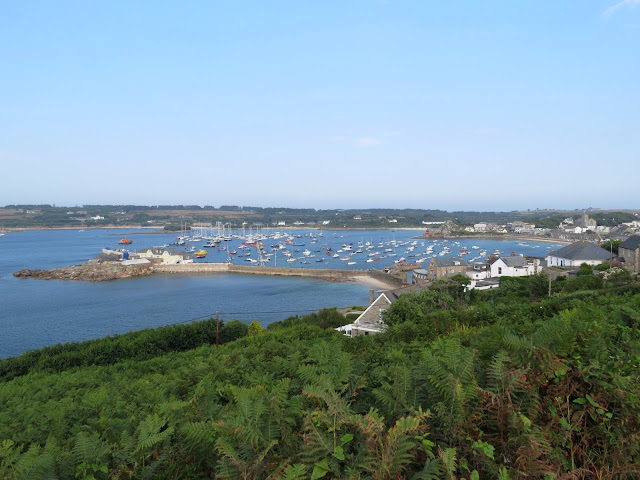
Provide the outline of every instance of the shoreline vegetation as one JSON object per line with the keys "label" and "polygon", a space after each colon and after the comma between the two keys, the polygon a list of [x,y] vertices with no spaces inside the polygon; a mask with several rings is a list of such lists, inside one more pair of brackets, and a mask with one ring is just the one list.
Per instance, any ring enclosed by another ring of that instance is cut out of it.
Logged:
{"label": "shoreline vegetation", "polygon": [[227,319],[218,326],[219,348],[214,319],[39,349],[0,361],[0,478],[121,478],[251,478],[256,480],[322,478],[500,478],[504,480],[566,478],[635,479],[640,473],[640,381],[637,367],[640,350],[640,284],[626,272],[608,276],[587,272],[574,278],[550,280],[543,274],[518,278],[502,277],[500,289],[466,292],[454,283],[400,296],[383,315],[388,330],[374,336],[346,337],[333,329],[348,320],[334,308],[288,318],[263,328],[255,322],[248,326]]}
{"label": "shoreline vegetation", "polygon": [[612,227],[621,223],[637,220],[639,209],[552,209],[518,210],[498,212],[456,211],[411,208],[329,209],[234,206],[161,205],[153,206],[129,205],[88,205],[72,207],[45,205],[8,205],[0,208],[0,230],[22,228],[92,228],[97,227],[120,228],[158,228],[170,231],[180,232],[186,227],[202,223],[219,224],[232,229],[252,228],[295,229],[320,228],[324,230],[359,229],[426,229],[438,224],[469,226],[478,223],[487,223],[502,225],[518,221],[544,228],[554,229],[566,218],[578,219],[586,213],[600,225]]}

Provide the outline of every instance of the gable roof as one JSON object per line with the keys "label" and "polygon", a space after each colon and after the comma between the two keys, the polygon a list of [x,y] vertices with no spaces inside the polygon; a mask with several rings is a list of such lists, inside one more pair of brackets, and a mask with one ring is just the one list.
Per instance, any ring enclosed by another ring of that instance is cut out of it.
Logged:
{"label": "gable roof", "polygon": [[510,256],[506,257],[501,257],[505,264],[510,267],[523,267],[527,266],[529,262],[528,261],[527,259],[521,256]]}
{"label": "gable roof", "polygon": [[610,253],[602,248],[591,243],[583,241],[580,241],[564,247],[558,250],[549,253],[548,256],[572,260],[606,260],[610,258]]}
{"label": "gable roof", "polygon": [[640,246],[640,235],[632,235],[619,245],[619,248],[623,248],[627,249],[634,250],[638,249]]}
{"label": "gable roof", "polygon": [[176,256],[181,256],[185,259],[192,259],[195,257],[190,253],[186,251],[176,248],[152,247],[147,248],[139,249],[138,253],[144,253],[150,251],[155,255],[161,255],[166,251],[169,255]]}
{"label": "gable roof", "polygon": [[423,290],[428,289],[428,285],[424,284],[415,284],[384,292],[384,294],[391,303],[398,299],[401,294],[408,293],[419,292]]}
{"label": "gable roof", "polygon": [[433,258],[431,261],[435,262],[438,267],[459,266],[466,266],[467,264],[463,258],[459,257],[451,257],[447,258]]}

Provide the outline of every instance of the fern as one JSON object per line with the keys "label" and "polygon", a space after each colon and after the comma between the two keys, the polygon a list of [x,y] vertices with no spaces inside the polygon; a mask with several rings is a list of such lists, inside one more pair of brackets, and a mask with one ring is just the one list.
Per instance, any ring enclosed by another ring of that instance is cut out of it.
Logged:
{"label": "fern", "polygon": [[73,460],[76,465],[84,463],[89,464],[96,463],[100,463],[100,459],[97,457],[101,449],[101,441],[97,435],[89,435],[85,432],[80,432],[76,435],[72,451]]}
{"label": "fern", "polygon": [[412,477],[412,480],[439,480],[442,478],[443,470],[442,471],[443,463],[439,457],[434,459],[429,459],[425,462],[424,466],[421,471],[416,474]]}
{"label": "fern", "polygon": [[55,471],[55,461],[49,454],[43,453],[41,448],[36,445],[32,445],[28,450],[17,458],[7,478],[23,479],[27,480],[48,480],[56,478]]}
{"label": "fern", "polygon": [[477,397],[477,384],[474,372],[474,359],[475,351],[461,346],[460,341],[448,339],[447,340],[435,343],[432,350],[425,350],[422,355],[422,366],[425,370],[429,388],[435,401],[434,407],[448,427],[452,428],[463,415],[470,401]]}
{"label": "fern", "polygon": [[443,450],[441,449],[438,450],[438,455],[443,465],[445,472],[447,478],[454,478],[454,474],[457,469],[457,453],[455,448],[447,448]]}
{"label": "fern", "polygon": [[213,432],[213,429],[210,422],[187,422],[181,426],[180,431],[184,436],[183,444],[188,452],[203,452],[209,450],[211,446],[210,438]]}
{"label": "fern", "polygon": [[532,336],[532,343],[539,349],[544,349],[557,355],[564,356],[568,355],[574,347],[575,335],[575,331],[568,320],[561,315],[553,318],[545,322],[541,326]]}
{"label": "fern", "polygon": [[156,415],[149,415],[146,419],[141,422],[138,427],[137,438],[136,452],[141,453],[148,453],[151,448],[159,444],[166,442],[171,436],[173,432],[173,427],[167,427],[167,420]]}

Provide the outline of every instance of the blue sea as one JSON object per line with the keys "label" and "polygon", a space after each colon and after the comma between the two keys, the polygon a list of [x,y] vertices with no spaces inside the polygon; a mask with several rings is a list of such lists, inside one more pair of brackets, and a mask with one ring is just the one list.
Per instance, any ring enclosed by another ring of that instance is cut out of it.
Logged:
{"label": "blue sea", "polygon": [[[119,248],[118,242],[125,237],[134,242],[126,248],[132,251],[147,247],[171,244],[176,241],[176,233],[153,233],[147,229],[88,229],[84,230],[34,230],[0,235],[0,358],[18,355],[26,351],[60,343],[90,339],[142,329],[202,319],[219,314],[224,321],[238,319],[248,323],[257,320],[264,326],[292,315],[302,315],[324,308],[368,304],[370,286],[357,283],[333,283],[317,279],[231,274],[154,276],[94,283],[73,281],[21,279],[13,277],[13,272],[22,269],[47,269],[85,263],[104,248]],[[268,265],[307,268],[381,269],[403,259],[407,262],[426,262],[430,256],[437,255],[447,246],[450,251],[445,256],[458,255],[461,248],[468,248],[467,260],[484,261],[477,253],[483,251],[545,256],[546,250],[561,246],[546,243],[465,239],[454,241],[413,239],[423,231],[295,231],[290,232],[292,242],[277,250],[270,249],[284,239],[262,241],[271,255]],[[241,248],[243,239],[236,238],[208,250],[207,257],[196,261],[222,262],[230,258],[236,264],[252,264],[246,258],[258,259],[256,249]],[[202,247],[203,242],[192,242],[190,246]],[[286,262],[287,258],[295,258],[296,262]]]}

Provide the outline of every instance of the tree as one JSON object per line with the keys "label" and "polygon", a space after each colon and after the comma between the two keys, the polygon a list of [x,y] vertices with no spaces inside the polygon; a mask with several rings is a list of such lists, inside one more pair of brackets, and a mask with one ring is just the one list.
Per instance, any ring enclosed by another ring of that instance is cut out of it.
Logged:
{"label": "tree", "polygon": [[229,322],[222,325],[220,331],[220,341],[224,343],[238,339],[247,336],[248,332],[248,326],[243,322],[239,320],[233,320]]}
{"label": "tree", "polygon": [[251,337],[253,336],[257,336],[265,332],[264,331],[264,330],[260,323],[256,321],[253,321],[249,326],[247,331],[247,335]]}

